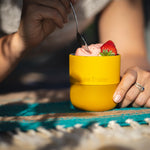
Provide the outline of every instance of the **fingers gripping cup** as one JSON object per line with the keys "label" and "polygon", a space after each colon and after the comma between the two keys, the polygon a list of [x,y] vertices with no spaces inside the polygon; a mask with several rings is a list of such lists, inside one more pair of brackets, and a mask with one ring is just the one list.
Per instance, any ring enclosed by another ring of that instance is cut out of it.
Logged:
{"label": "fingers gripping cup", "polygon": [[73,105],[78,108],[83,110],[92,111],[102,111],[109,110],[115,107],[116,105],[113,100],[113,95],[118,84],[120,80],[120,55],[112,56],[102,56],[104,57],[96,56],[77,56],[73,54],[70,54],[69,59],[69,70],[71,87],[70,88],[70,98]]}

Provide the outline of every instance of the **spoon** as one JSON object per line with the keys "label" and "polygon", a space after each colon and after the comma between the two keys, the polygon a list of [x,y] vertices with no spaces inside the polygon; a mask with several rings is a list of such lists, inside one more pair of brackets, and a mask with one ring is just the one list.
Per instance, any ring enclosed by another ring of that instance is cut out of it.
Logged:
{"label": "spoon", "polygon": [[76,13],[74,8],[71,2],[70,1],[70,5],[75,19],[76,25],[76,34],[77,40],[81,47],[84,46],[85,50],[88,50],[86,51],[90,52],[86,41],[82,35],[80,34],[78,25],[78,21]]}

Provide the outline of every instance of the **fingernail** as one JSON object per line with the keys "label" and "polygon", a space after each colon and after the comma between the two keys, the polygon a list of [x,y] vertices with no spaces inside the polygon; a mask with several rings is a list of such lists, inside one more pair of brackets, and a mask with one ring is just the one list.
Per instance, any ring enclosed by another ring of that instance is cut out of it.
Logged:
{"label": "fingernail", "polygon": [[121,101],[121,97],[118,93],[117,96],[115,93],[113,97],[114,102],[119,103]]}

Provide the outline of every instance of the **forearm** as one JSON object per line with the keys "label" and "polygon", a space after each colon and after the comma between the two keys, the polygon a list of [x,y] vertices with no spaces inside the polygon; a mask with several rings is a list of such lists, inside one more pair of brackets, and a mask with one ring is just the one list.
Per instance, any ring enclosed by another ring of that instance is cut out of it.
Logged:
{"label": "forearm", "polygon": [[11,34],[7,36],[0,38],[0,82],[10,73],[17,64],[23,55],[24,55],[26,47],[25,46],[22,41],[20,35],[19,37],[18,33],[13,33],[15,34]]}
{"label": "forearm", "polygon": [[137,55],[133,55],[127,54],[128,55],[122,54],[121,55],[121,76],[123,76],[126,71],[130,68],[132,67],[136,67],[136,66],[146,71],[150,71],[150,65],[146,56]]}
{"label": "forearm", "polygon": [[136,66],[136,65],[144,69],[149,70],[150,68],[148,63],[146,49],[144,35],[144,20],[143,13],[142,4],[141,0],[123,0],[125,1],[117,0],[112,1],[109,6],[105,9],[100,17],[99,24],[99,33],[101,42],[104,42],[108,40],[113,40],[116,45],[118,52],[121,56],[121,75],[125,74],[124,73],[129,67]]}

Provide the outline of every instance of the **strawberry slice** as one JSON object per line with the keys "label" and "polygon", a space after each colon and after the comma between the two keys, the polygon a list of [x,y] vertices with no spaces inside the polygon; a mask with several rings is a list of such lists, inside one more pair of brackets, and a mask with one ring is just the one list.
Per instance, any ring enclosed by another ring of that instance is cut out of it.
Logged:
{"label": "strawberry slice", "polygon": [[101,50],[100,55],[103,56],[113,56],[117,55],[117,50],[114,43],[110,40],[108,41],[101,46]]}

